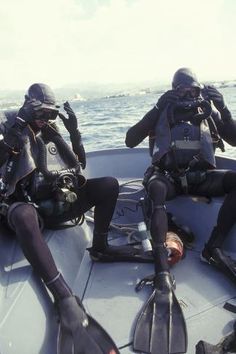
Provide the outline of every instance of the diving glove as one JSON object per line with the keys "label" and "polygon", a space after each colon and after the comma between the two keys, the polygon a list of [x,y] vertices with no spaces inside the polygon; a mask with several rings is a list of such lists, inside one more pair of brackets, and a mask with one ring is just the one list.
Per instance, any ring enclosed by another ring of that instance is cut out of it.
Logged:
{"label": "diving glove", "polygon": [[204,99],[211,100],[218,111],[220,112],[225,109],[227,108],[222,94],[213,86],[212,85],[208,85],[204,87],[203,92]]}
{"label": "diving glove", "polygon": [[68,132],[69,132],[73,150],[76,155],[78,155],[79,161],[80,162],[83,169],[86,167],[86,160],[85,151],[83,146],[80,132],[78,128],[78,122],[77,118],[68,101],[64,103],[64,109],[66,112],[68,116],[68,118],[67,118],[61,113],[59,113],[59,116],[63,122],[64,125]]}
{"label": "diving glove", "polygon": [[66,112],[68,116],[68,118],[67,118],[61,113],[59,113],[59,116],[63,122],[64,125],[67,130],[70,134],[70,135],[78,129],[78,125],[77,118],[68,101],[67,100],[64,104],[64,109]]}
{"label": "diving glove", "polygon": [[179,99],[179,97],[176,91],[174,90],[168,90],[161,96],[160,97],[156,105],[156,106],[161,112],[167,105],[168,104],[172,104],[176,103]]}
{"label": "diving glove", "polygon": [[23,105],[19,110],[17,116],[21,118],[25,123],[26,124],[36,119],[35,110],[35,100],[29,100],[31,101],[26,101]]}
{"label": "diving glove", "polygon": [[22,135],[22,131],[23,131],[27,124],[25,121],[18,117],[17,116],[15,124],[8,130],[4,136],[4,143],[7,148],[8,146],[8,152],[11,152],[17,154],[21,151],[25,143],[25,140]]}

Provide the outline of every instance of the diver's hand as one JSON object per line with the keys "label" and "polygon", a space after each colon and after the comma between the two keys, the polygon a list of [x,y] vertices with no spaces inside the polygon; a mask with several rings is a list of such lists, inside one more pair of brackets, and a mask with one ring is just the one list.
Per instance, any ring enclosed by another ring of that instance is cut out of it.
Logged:
{"label": "diver's hand", "polygon": [[77,118],[69,103],[65,101],[64,106],[64,108],[68,116],[68,118],[67,118],[61,113],[59,113],[59,116],[62,120],[64,125],[68,132],[69,132],[73,150],[74,152],[78,157],[81,164],[83,170],[86,166],[86,157],[82,141],[80,132],[78,128],[78,123]]}
{"label": "diver's hand", "polygon": [[25,102],[21,108],[19,110],[17,116],[21,118],[26,123],[28,123],[34,120],[35,120],[35,113],[34,106],[30,100],[29,102]]}
{"label": "diver's hand", "polygon": [[71,134],[77,130],[78,130],[78,125],[77,118],[68,101],[64,103],[64,109],[66,112],[68,116],[68,118],[67,118],[61,113],[59,113],[59,116],[63,122],[64,125],[68,132]]}
{"label": "diver's hand", "polygon": [[168,90],[161,96],[160,97],[156,105],[156,106],[160,111],[164,109],[167,104],[175,103],[179,100],[179,96],[178,96],[176,91],[174,90]]}
{"label": "diver's hand", "polygon": [[25,121],[23,121],[17,117],[16,122],[7,132],[4,136],[4,142],[5,144],[11,152],[17,154],[20,152],[25,144],[25,138],[22,136],[22,132],[26,125]]}
{"label": "diver's hand", "polygon": [[203,95],[206,100],[211,100],[216,108],[219,112],[223,111],[226,107],[226,105],[223,96],[214,86],[208,85],[209,86],[205,86],[203,90]]}

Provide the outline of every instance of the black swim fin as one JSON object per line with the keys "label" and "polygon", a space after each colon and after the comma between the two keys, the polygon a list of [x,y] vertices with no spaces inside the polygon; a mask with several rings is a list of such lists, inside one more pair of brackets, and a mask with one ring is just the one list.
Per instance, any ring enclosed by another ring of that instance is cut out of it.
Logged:
{"label": "black swim fin", "polygon": [[57,342],[57,354],[119,354],[119,351],[114,342],[109,335],[101,325],[89,315],[85,311],[79,299],[74,296],[64,298],[57,303],[60,318]]}
{"label": "black swim fin", "polygon": [[187,349],[187,333],[185,321],[182,311],[173,289],[173,282],[169,272],[161,272],[156,275],[154,282],[154,290],[150,297],[142,309],[138,317],[134,332],[133,350],[139,352],[153,354],[163,354],[186,353]]}
{"label": "black swim fin", "polygon": [[95,261],[106,262],[130,262],[149,263],[153,263],[153,260],[154,261],[152,252],[143,252],[143,250],[131,244],[126,244],[128,245],[113,246],[109,245],[104,251],[96,251],[93,247],[87,248],[90,254],[91,259]]}

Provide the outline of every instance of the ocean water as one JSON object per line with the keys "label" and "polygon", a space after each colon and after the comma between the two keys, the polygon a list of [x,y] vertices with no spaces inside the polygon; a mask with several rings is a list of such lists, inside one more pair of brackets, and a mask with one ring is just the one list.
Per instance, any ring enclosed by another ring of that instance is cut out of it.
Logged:
{"label": "ocean water", "polygon": [[[76,99],[72,96],[71,92],[67,91],[63,93],[63,100],[68,100],[76,113],[78,118],[79,128],[82,134],[84,146],[87,152],[97,150],[116,148],[127,148],[125,145],[125,136],[128,129],[145,115],[144,114],[152,108],[166,88],[163,87],[155,90],[147,89],[134,92],[132,91],[118,94],[109,96],[93,98],[88,98],[84,101],[78,93]],[[223,95],[228,106],[231,111],[233,117],[236,121],[236,87],[235,84],[231,86],[218,88]],[[236,157],[236,148],[230,146],[226,144],[226,150],[224,156]],[[13,104],[14,98],[10,100],[0,101],[0,106],[6,109],[17,106]],[[57,118],[58,124],[60,128],[61,132],[65,139],[69,142],[68,134],[59,118]],[[148,139],[145,139],[138,147],[148,147]],[[222,154],[218,148],[216,154]]]}
{"label": "ocean water", "polygon": [[[142,90],[139,94],[120,96],[113,96],[109,98],[100,98],[84,101],[71,101],[71,104],[77,115],[80,129],[82,133],[84,144],[86,151],[100,150],[114,148],[127,148],[125,145],[125,136],[128,129],[139,120],[143,117],[145,113],[151,109],[156,103],[162,92],[154,92],[146,93]],[[220,92],[224,95],[225,100],[231,112],[234,119],[236,120],[236,87],[226,87],[224,88],[219,88]],[[225,144],[226,150],[224,156],[236,157],[236,148]],[[138,147],[148,147],[148,139],[145,139]],[[222,155],[221,151],[217,148],[217,154]],[[62,133],[66,135],[65,130],[61,127]]]}

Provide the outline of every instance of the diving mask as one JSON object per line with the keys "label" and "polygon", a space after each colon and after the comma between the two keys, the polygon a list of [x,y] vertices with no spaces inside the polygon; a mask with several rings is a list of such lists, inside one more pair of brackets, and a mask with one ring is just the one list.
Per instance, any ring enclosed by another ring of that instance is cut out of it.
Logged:
{"label": "diving mask", "polygon": [[191,86],[188,87],[180,85],[176,87],[176,91],[178,95],[181,99],[185,98],[186,99],[195,99],[199,97],[200,95],[200,89],[199,87]]}
{"label": "diving mask", "polygon": [[58,114],[58,110],[54,109],[44,108],[40,109],[35,111],[35,119],[38,120],[43,120],[47,121],[50,120],[55,120]]}

